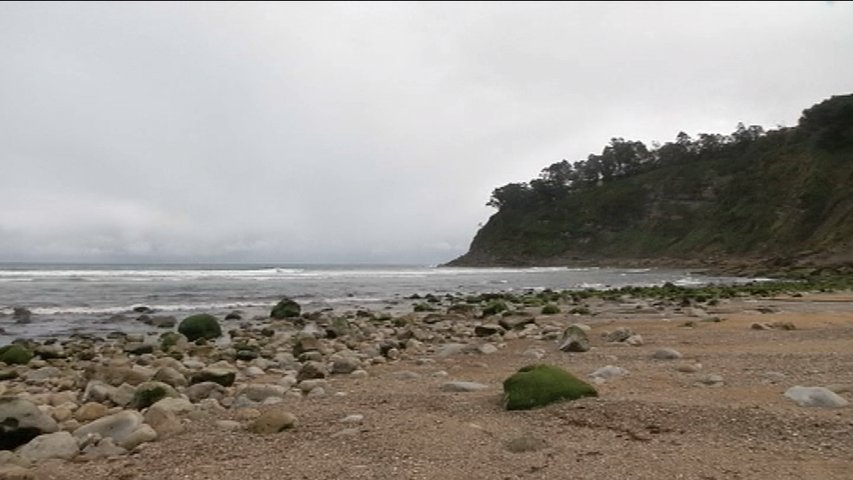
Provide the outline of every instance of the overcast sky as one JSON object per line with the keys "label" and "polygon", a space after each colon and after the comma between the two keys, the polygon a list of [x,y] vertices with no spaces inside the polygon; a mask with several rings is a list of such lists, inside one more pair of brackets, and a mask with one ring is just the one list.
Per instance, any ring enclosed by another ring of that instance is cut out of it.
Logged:
{"label": "overcast sky", "polygon": [[181,262],[439,263],[464,253],[479,225],[494,211],[484,205],[494,187],[535,177],[543,167],[565,158],[573,162],[601,149],[612,137],[668,142],[678,131],[731,133],[738,121],[770,127],[795,124],[803,109],[831,95],[853,92],[853,5],[844,2],[684,4],[475,3],[321,4],[0,3],[0,261]]}

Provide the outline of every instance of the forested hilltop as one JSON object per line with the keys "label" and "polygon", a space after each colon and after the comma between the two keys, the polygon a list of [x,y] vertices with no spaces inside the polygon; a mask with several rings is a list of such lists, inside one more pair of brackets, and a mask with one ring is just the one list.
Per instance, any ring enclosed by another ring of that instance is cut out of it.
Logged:
{"label": "forested hilltop", "polygon": [[463,266],[609,264],[674,264],[735,265],[758,264],[795,267],[810,264],[849,267],[853,258],[853,95],[835,96],[805,110],[796,127],[765,131],[759,126],[739,126],[731,135],[700,134],[695,139],[681,131],[673,142],[649,147],[640,142],[613,138],[601,153],[573,163],[564,160],[544,168],[539,177],[524,183],[511,183],[495,189],[488,204],[498,210],[477,233],[468,252],[449,264]]}

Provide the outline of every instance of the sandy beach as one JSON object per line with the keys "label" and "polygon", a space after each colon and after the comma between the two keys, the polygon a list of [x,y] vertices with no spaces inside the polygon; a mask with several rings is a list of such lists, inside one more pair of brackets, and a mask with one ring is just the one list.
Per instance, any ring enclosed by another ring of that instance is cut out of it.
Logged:
{"label": "sandy beach", "polygon": [[[66,479],[158,479],[401,478],[405,479],[518,478],[849,479],[853,463],[853,407],[825,408],[801,406],[782,395],[790,386],[825,386],[847,400],[853,399],[853,295],[846,293],[767,299],[745,298],[726,300],[705,309],[650,305],[642,300],[608,301],[589,299],[590,315],[535,315],[535,322],[522,329],[480,337],[473,330],[478,325],[495,323],[497,318],[451,317],[441,320],[420,313],[404,326],[375,329],[370,338],[400,338],[405,329],[424,339],[378,359],[363,354],[360,366],[368,375],[327,374],[321,392],[285,396],[271,405],[233,405],[234,396],[249,384],[279,384],[294,371],[262,362],[234,360],[237,382],[225,390],[227,409],[196,406],[195,411],[180,415],[181,431],[135,447],[128,453],[84,462],[82,454],[71,460],[40,461],[5,478]],[[534,363],[558,365],[596,385],[600,397],[559,403],[528,411],[506,411],[501,406],[503,380],[523,366]],[[261,412],[284,408],[298,419],[295,428],[261,436],[246,429]],[[581,353],[562,352],[556,347],[561,331],[573,322],[585,324],[592,349]],[[50,404],[49,388],[35,382],[20,384],[4,382],[3,389]],[[642,336],[641,346],[607,341],[604,336],[623,326]],[[320,339],[325,362],[334,351],[346,351],[346,337]],[[596,382],[588,375],[609,364],[626,370],[623,375]],[[477,382],[486,386],[482,391],[448,392],[446,383],[453,381]],[[664,347],[680,352],[680,359],[658,360],[653,354]],[[141,361],[154,369],[157,353]],[[253,365],[264,365],[263,372],[247,370]]]}

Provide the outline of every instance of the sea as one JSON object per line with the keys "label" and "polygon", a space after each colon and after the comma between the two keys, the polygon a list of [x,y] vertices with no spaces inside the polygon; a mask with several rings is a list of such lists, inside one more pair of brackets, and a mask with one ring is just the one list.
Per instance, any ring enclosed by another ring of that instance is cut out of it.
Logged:
{"label": "sea", "polygon": [[[470,294],[501,291],[508,292],[549,289],[574,290],[660,285],[666,282],[686,286],[750,281],[744,278],[706,276],[685,270],[649,269],[537,267],[531,268],[464,268],[417,265],[241,265],[234,264],[184,265],[0,264],[0,346],[16,338],[64,337],[73,334],[102,334],[114,331],[145,332],[152,328],[138,321],[137,307],[147,307],[157,315],[172,315],[179,319],[190,314],[205,312],[222,317],[232,311],[242,311],[244,320],[266,315],[273,305],[286,296],[298,301],[305,311],[328,309],[341,312],[360,308],[411,311],[412,295]],[[25,307],[32,312],[31,323],[18,324],[12,316],[14,307]]]}

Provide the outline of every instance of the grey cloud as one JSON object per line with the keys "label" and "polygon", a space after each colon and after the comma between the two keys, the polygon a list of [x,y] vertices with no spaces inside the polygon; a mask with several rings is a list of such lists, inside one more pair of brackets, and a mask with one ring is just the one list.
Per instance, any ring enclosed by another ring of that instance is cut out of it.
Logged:
{"label": "grey cloud", "polygon": [[731,132],[737,122],[792,125],[805,106],[850,89],[853,8],[850,4],[796,3],[621,4],[528,3],[464,4],[399,3],[289,4],[51,4],[3,3],[0,14],[0,261],[36,260],[139,261],[440,262],[463,252],[478,226],[491,212],[484,204],[493,187],[533,177],[545,165],[563,158],[575,160],[601,148],[611,136],[667,141],[679,130]]}

